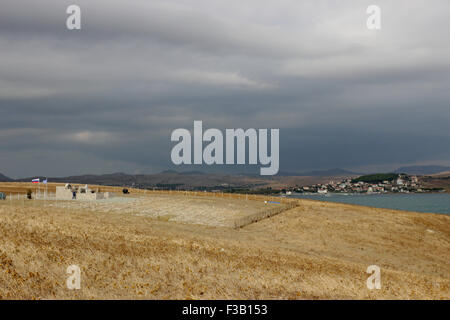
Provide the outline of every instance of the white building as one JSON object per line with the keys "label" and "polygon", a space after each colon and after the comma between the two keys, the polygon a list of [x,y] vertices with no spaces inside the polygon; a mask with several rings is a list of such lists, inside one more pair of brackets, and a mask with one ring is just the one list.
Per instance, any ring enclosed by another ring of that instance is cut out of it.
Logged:
{"label": "white building", "polygon": [[56,200],[95,200],[106,199],[114,197],[114,192],[96,192],[95,190],[89,189],[87,185],[84,187],[73,187],[69,184],[66,184],[66,186],[56,186]]}

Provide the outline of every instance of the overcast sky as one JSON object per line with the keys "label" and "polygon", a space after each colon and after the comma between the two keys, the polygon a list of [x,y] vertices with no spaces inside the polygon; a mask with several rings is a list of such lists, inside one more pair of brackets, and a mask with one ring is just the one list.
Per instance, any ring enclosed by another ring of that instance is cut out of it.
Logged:
{"label": "overcast sky", "polygon": [[[280,128],[280,170],[297,172],[338,167],[362,171],[389,170],[404,164],[450,164],[450,37],[449,32],[450,0],[407,0],[385,1],[345,0],[341,1],[257,0],[236,1],[232,0],[122,0],[30,1],[1,0],[0,16],[0,173],[14,177],[38,175],[57,176],[86,173],[152,173],[171,168],[170,151],[174,144],[170,140],[170,133],[177,128],[192,129],[194,120],[202,120],[204,128]],[[74,32],[66,29],[66,8],[71,4],[80,5],[82,12],[82,29]],[[382,29],[377,31],[366,29],[366,8],[372,4],[380,5],[382,12]],[[213,169],[223,171],[231,168],[222,165]]]}

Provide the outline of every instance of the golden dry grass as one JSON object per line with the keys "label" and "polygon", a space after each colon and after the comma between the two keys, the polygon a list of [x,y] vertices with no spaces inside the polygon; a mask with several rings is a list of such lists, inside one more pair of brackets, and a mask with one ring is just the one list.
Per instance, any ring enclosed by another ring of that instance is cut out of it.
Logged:
{"label": "golden dry grass", "polygon": [[[450,277],[449,257],[450,241],[450,217],[445,215],[413,213],[303,200],[301,206],[240,229],[185,224],[133,215],[38,206],[23,206],[19,203],[0,202],[0,298],[7,299],[286,299],[416,299],[449,299]],[[366,267],[373,264],[381,266],[382,290],[368,290],[366,286]],[[81,267],[82,281],[80,290],[66,289],[67,267],[74,264]]]}

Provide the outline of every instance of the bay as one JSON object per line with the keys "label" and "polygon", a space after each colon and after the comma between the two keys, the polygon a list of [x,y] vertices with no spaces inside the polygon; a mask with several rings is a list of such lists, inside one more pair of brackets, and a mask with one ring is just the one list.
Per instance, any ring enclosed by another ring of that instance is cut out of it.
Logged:
{"label": "bay", "polygon": [[450,194],[445,193],[421,194],[367,194],[363,195],[359,194],[335,194],[331,193],[326,195],[310,194],[293,194],[289,197],[301,198],[315,200],[343,203],[359,205],[373,207],[420,212],[431,213],[437,213],[450,214]]}

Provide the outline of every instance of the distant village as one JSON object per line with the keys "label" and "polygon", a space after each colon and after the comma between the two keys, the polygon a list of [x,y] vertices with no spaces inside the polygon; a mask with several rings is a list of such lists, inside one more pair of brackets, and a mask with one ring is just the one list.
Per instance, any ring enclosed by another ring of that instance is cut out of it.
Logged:
{"label": "distant village", "polygon": [[367,175],[352,179],[348,178],[342,180],[338,182],[332,181],[326,184],[318,184],[293,188],[293,190],[286,192],[309,193],[325,194],[330,193],[365,193],[369,194],[392,193],[419,193],[443,191],[441,188],[426,188],[421,185],[419,179],[416,175],[398,174],[376,174],[372,175]]}
{"label": "distant village", "polygon": [[418,193],[445,192],[445,188],[435,187],[429,183],[425,186],[422,180],[430,177],[405,174],[389,173],[379,173],[377,174],[365,175],[363,176],[331,181],[327,183],[320,183],[304,186],[300,185],[280,188],[262,185],[240,183],[242,184],[232,185],[228,183],[223,183],[219,185],[201,186],[190,186],[183,183],[166,183],[168,184],[157,183],[156,185],[140,184],[131,183],[130,187],[135,187],[144,189],[163,190],[179,190],[202,191],[230,193],[253,194],[267,194],[272,195],[276,194],[287,195],[292,195],[293,193],[316,194],[343,193],[341,194],[375,194],[398,193]]}

